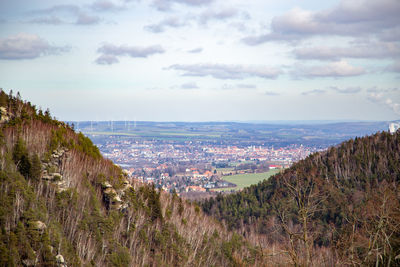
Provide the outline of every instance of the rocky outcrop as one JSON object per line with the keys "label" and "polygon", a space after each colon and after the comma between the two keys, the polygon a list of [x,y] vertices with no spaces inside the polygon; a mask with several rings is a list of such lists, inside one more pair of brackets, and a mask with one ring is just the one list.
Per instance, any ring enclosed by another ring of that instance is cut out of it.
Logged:
{"label": "rocky outcrop", "polygon": [[22,265],[26,267],[35,266],[37,266],[38,262],[38,259],[36,258],[34,259],[26,259],[22,260]]}
{"label": "rocky outcrop", "polygon": [[107,181],[102,184],[103,199],[108,209],[114,210],[118,210],[123,211],[128,207],[128,203],[122,200],[124,196],[126,191],[133,187],[132,186],[127,179],[123,181],[123,186],[122,188],[118,190],[114,189],[112,185],[108,182]]}
{"label": "rocky outcrop", "polygon": [[0,107],[0,123],[4,123],[9,121],[10,119],[10,115],[8,113],[6,108],[4,107]]}
{"label": "rocky outcrop", "polygon": [[103,199],[108,209],[118,210],[120,209],[122,205],[122,201],[120,196],[119,196],[117,192],[112,186],[109,182],[104,182],[102,185]]}
{"label": "rocky outcrop", "polygon": [[131,188],[133,188],[131,184],[130,184],[128,180],[125,180],[123,183],[123,187],[122,191],[124,192]]}
{"label": "rocky outcrop", "polygon": [[38,232],[43,232],[47,227],[45,223],[41,221],[37,220],[38,221],[33,221],[31,224],[32,229],[35,230],[40,231]]}
{"label": "rocky outcrop", "polygon": [[56,255],[56,261],[57,267],[67,267],[67,265],[64,259],[64,258],[61,254],[57,254],[59,255]]}
{"label": "rocky outcrop", "polygon": [[68,189],[68,184],[66,180],[63,176],[61,172],[61,167],[63,159],[67,156],[66,153],[69,150],[60,148],[61,149],[54,150],[50,157],[50,160],[47,162],[43,162],[42,165],[42,180],[48,181],[53,183],[53,184],[57,186],[57,192],[59,193],[64,191]]}

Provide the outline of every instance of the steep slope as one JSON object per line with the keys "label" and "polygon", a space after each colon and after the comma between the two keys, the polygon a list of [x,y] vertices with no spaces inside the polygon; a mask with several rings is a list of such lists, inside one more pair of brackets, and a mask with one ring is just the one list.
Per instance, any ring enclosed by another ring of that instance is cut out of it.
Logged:
{"label": "steep slope", "polygon": [[240,235],[230,232],[219,222],[205,215],[197,205],[185,202],[177,196],[166,194],[150,186],[131,182],[120,168],[101,156],[98,149],[84,135],[75,133],[72,127],[50,117],[49,111],[43,112],[32,105],[21,100],[19,94],[15,97],[0,90],[0,117],[1,135],[0,142],[0,266],[216,266],[251,265],[261,266],[264,260],[261,250],[249,244]]}
{"label": "steep slope", "polygon": [[202,203],[204,211],[227,223],[231,229],[239,230],[246,236],[265,235],[259,242],[278,245],[280,251],[290,257],[294,265],[363,265],[382,264],[386,266],[400,264],[400,132],[392,135],[384,131],[374,135],[345,142],[322,153],[316,153],[301,161],[284,171],[259,184],[245,189],[241,192],[227,196],[219,196]]}

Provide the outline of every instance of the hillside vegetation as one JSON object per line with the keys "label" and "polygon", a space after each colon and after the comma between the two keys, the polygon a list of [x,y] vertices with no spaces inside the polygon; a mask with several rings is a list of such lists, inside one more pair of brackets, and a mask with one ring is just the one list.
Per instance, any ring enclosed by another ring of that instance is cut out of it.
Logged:
{"label": "hillside vegetation", "polygon": [[44,112],[17,96],[0,92],[0,266],[289,266],[400,266],[400,133],[392,135],[384,132],[346,142],[325,152],[313,154],[291,168],[241,192],[208,200],[199,205],[184,201],[176,195],[170,195],[148,185],[130,181],[121,169],[103,157],[88,137],[74,131],[73,127],[52,118],[49,111]]}
{"label": "hillside vegetation", "polygon": [[235,229],[265,247],[276,247],[276,254],[283,254],[289,257],[294,266],[331,266],[335,265],[346,266],[400,266],[400,131],[393,135],[385,132],[345,142],[324,152],[313,154],[284,171],[256,185],[246,188],[241,192],[226,196],[221,195],[203,202],[202,206],[204,211],[227,223],[230,229]]}
{"label": "hillside vegetation", "polygon": [[197,205],[188,203],[177,196],[164,193],[151,186],[131,182],[120,168],[102,157],[98,150],[86,136],[75,133],[73,127],[53,119],[48,111],[43,112],[28,102],[22,101],[19,95],[15,96],[0,91],[0,229],[0,266],[227,266],[250,265],[261,266],[264,261],[262,251],[257,246],[251,245],[241,236],[229,231],[219,222],[205,215]]}

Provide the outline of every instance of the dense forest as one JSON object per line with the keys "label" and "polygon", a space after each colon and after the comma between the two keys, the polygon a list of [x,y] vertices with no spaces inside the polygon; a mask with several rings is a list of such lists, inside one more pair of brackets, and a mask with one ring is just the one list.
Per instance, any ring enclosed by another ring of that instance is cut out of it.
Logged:
{"label": "dense forest", "polygon": [[231,195],[221,195],[203,202],[202,207],[205,212],[225,222],[232,229],[236,229],[263,247],[276,246],[276,253],[282,253],[289,256],[293,265],[298,266],[324,265],[359,266],[400,266],[400,131],[394,134],[381,132],[374,135],[347,141],[324,152],[314,154],[269,179]]}
{"label": "dense forest", "polygon": [[0,91],[0,243],[0,266],[228,266],[249,265],[262,266],[264,261],[262,249],[258,246],[252,245],[240,235],[227,231],[223,224],[204,214],[198,205],[184,201],[176,195],[167,194],[151,186],[132,182],[121,169],[102,157],[98,150],[87,137],[74,131],[73,126],[53,119],[48,110],[44,112],[28,102],[23,101],[20,96]]}

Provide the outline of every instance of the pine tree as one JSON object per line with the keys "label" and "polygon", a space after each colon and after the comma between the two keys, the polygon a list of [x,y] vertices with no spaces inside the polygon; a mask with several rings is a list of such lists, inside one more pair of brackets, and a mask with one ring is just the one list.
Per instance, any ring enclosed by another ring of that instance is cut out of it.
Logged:
{"label": "pine tree", "polygon": [[41,166],[42,168],[41,162],[38,155],[36,154],[32,157],[31,162],[31,166],[29,176],[31,179],[38,180],[40,179],[41,171]]}
{"label": "pine tree", "polygon": [[20,173],[26,178],[29,176],[31,169],[32,164],[28,155],[28,154],[24,141],[20,138],[19,138],[16,143],[13,150],[13,159]]}

